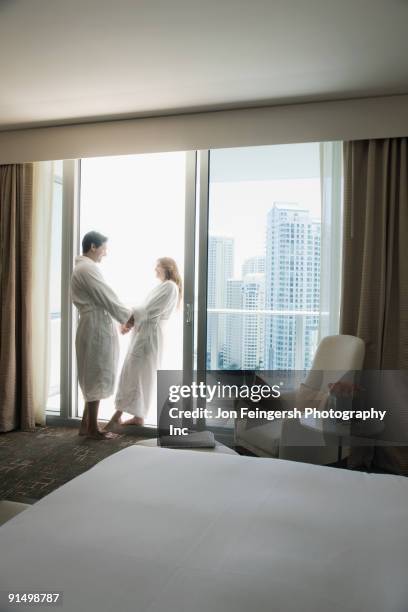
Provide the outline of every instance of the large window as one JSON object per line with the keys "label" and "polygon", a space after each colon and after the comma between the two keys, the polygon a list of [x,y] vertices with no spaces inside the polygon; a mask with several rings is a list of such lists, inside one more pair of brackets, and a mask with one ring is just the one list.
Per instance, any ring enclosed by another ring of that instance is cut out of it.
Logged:
{"label": "large window", "polygon": [[[168,153],[84,159],[79,162],[65,162],[63,200],[61,170],[55,178],[51,283],[51,385],[48,409],[58,411],[66,417],[82,416],[83,399],[76,383],[74,341],[77,313],[71,319],[69,279],[75,254],[80,253],[80,239],[88,230],[96,230],[108,236],[108,255],[100,265],[103,275],[124,303],[130,306],[140,304],[157,282],[153,268],[158,257],[169,256],[176,260],[184,279],[184,306],[168,324],[162,365],[164,369],[183,369],[187,381],[194,366],[198,370],[304,370],[310,367],[320,337],[335,332],[338,316],[339,276],[325,258],[328,251],[335,262],[340,262],[341,147],[339,143],[310,143],[183,153]],[[114,396],[102,402],[99,418],[108,419],[114,411]],[[129,336],[120,336],[120,368],[127,351]],[[145,422],[156,424],[156,410],[153,406]],[[331,207],[330,198],[336,201],[336,215]]]}
{"label": "large window", "polygon": [[212,151],[210,158],[208,268],[207,369],[306,369],[310,367],[317,345],[320,313],[321,207],[321,193],[319,143],[314,143]]}

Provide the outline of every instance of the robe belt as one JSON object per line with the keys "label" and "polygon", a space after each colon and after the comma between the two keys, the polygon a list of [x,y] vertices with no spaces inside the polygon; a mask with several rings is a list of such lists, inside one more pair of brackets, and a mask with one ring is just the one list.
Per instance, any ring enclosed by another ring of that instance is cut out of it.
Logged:
{"label": "robe belt", "polygon": [[152,342],[153,339],[157,332],[157,328],[160,320],[156,319],[157,320],[146,320],[140,324],[138,331],[140,331],[143,335],[146,342]]}
{"label": "robe belt", "polygon": [[105,309],[101,307],[93,306],[85,306],[87,307],[79,308],[78,309],[80,315],[86,314],[90,312],[102,312],[106,315],[109,315],[108,311]]}

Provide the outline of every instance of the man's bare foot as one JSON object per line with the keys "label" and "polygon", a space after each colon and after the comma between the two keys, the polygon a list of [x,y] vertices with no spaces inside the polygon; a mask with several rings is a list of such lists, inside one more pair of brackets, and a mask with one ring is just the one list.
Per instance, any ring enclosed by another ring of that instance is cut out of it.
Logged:
{"label": "man's bare foot", "polygon": [[80,427],[78,433],[79,436],[86,436],[88,432],[88,427],[87,423],[81,422]]}
{"label": "man's bare foot", "polygon": [[144,424],[144,419],[141,417],[137,417],[135,416],[128,420],[122,423],[122,424],[126,426],[129,425],[134,425],[143,426]]}
{"label": "man's bare foot", "polygon": [[120,436],[119,435],[119,434],[111,432],[97,430],[99,431],[93,432],[88,432],[86,435],[87,439],[103,440],[108,439],[114,439]]}
{"label": "man's bare foot", "polygon": [[88,432],[89,426],[89,410],[88,403],[85,403],[84,409],[80,426],[78,433],[79,436],[86,436]]}

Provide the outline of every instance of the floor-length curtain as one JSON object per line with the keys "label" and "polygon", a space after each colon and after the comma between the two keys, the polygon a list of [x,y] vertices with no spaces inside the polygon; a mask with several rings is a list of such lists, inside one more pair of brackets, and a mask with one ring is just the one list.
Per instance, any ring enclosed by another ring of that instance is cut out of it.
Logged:
{"label": "floor-length curtain", "polygon": [[45,425],[45,416],[49,386],[50,324],[49,301],[52,225],[53,196],[54,162],[40,162],[34,164],[33,193],[32,270],[33,285],[32,290],[32,311],[31,315],[32,327],[32,359],[35,372],[33,378],[33,406],[36,424]]}
{"label": "floor-length curtain", "polygon": [[[344,142],[344,206],[345,210],[343,245],[344,257],[342,285],[341,332],[355,335],[363,339],[366,345],[365,368],[371,370],[408,370],[408,258],[407,254],[408,218],[408,138],[402,138]],[[383,447],[378,445],[371,449],[353,447],[350,461],[352,465],[364,464],[367,468],[371,463],[378,468],[408,474],[408,446]],[[397,409],[397,413],[390,413],[390,418],[398,422],[399,439],[407,439],[408,423],[408,412],[405,408]],[[399,377],[396,381],[401,384],[399,404],[405,406],[404,399],[407,393],[406,378]],[[396,389],[388,387],[388,402],[384,407],[388,410],[396,405],[392,396]]]}
{"label": "floor-length curtain", "polygon": [[321,243],[320,302],[319,331],[319,341],[326,336],[339,333],[340,300],[341,288],[341,246],[342,222],[342,142],[326,142],[320,144],[321,207]]}
{"label": "floor-length curtain", "polygon": [[365,369],[408,369],[408,259],[407,252],[408,230],[408,138],[396,138],[350,142],[344,143],[344,219],[342,296],[341,315],[341,332],[358,336],[366,342]]}
{"label": "floor-length curtain", "polygon": [[33,164],[0,165],[0,431],[9,431],[16,428],[31,429],[35,426],[32,389],[32,368],[31,349],[32,345],[31,330],[32,275],[31,270]]}

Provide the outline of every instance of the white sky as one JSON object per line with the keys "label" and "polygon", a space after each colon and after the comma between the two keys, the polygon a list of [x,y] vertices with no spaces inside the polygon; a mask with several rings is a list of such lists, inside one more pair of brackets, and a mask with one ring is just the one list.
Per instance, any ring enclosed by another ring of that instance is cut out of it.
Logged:
{"label": "white sky", "polygon": [[[81,201],[80,230],[81,238],[87,231],[96,230],[108,236],[108,254],[101,264],[101,271],[107,281],[126,305],[139,305],[158,282],[154,270],[157,257],[167,256],[174,257],[183,275],[184,253],[185,153],[162,154],[96,158],[83,160],[81,168]],[[167,343],[169,349],[164,356],[163,367],[178,369],[182,367],[182,311],[178,310],[168,326]],[[121,338],[121,349],[122,357],[126,349],[127,338]]]}
{"label": "white sky", "polygon": [[162,255],[175,258],[182,272],[184,253],[185,153],[180,153],[96,158],[83,160],[81,174],[81,237],[88,231],[93,229],[109,236],[108,255],[104,260],[102,266],[105,277],[116,288],[122,299],[131,303],[138,303],[157,282],[154,274],[155,260]]}

